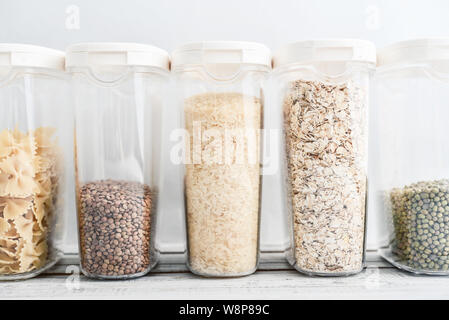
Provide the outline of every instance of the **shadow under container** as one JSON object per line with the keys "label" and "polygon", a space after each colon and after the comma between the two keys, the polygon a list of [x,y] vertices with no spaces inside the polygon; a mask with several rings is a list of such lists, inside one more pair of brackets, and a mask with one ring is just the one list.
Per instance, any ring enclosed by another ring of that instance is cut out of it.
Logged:
{"label": "shadow under container", "polygon": [[386,247],[381,250],[381,255],[394,266],[416,274],[449,275],[449,129],[447,120],[449,116],[449,38],[412,40],[397,43],[380,50],[378,56],[378,72],[376,76],[376,91],[378,115],[375,122],[375,129],[379,139],[375,153],[381,155],[376,160],[378,175],[375,185],[375,200],[377,208],[385,223],[384,233],[388,236]]}
{"label": "shadow under container", "polygon": [[56,50],[30,45],[16,44],[0,44],[0,106],[1,110],[0,125],[0,280],[19,280],[33,277],[52,267],[62,257],[63,235],[63,213],[65,172],[63,166],[64,153],[62,147],[72,143],[70,126],[72,122],[67,104],[68,100],[68,91],[67,80],[64,74],[64,53]]}
{"label": "shadow under container", "polygon": [[107,279],[126,279],[145,275],[157,264],[158,254],[155,247],[156,214],[159,185],[161,113],[169,70],[169,58],[165,51],[152,46],[130,43],[83,43],[70,46],[67,52],[67,68],[71,75],[76,112],[76,186],[81,270],[88,277]]}
{"label": "shadow under container", "polygon": [[365,261],[368,140],[368,112],[370,81],[375,67],[376,53],[374,45],[369,42],[359,40],[335,39],[297,42],[287,45],[274,55],[273,63],[274,71],[273,82],[277,84],[274,95],[276,107],[282,114],[280,126],[283,130],[282,146],[284,150],[283,163],[283,196],[291,240],[287,255],[288,261],[297,270],[308,275],[327,276],[345,276],[355,274],[363,270]]}
{"label": "shadow under container", "polygon": [[256,271],[259,257],[260,198],[261,190],[261,130],[263,126],[263,82],[271,67],[270,50],[264,46],[256,43],[219,41],[187,44],[175,50],[172,56],[172,70],[175,76],[177,92],[185,130],[184,165],[184,188],[187,235],[188,267],[194,274],[210,277],[231,277],[248,275]]}

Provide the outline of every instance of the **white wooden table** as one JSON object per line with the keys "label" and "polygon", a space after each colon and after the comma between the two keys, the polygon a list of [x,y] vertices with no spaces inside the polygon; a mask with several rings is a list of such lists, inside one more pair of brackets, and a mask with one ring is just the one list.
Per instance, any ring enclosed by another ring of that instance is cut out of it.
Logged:
{"label": "white wooden table", "polygon": [[231,279],[206,279],[197,277],[187,272],[179,256],[165,255],[158,267],[147,276],[133,280],[121,281],[104,281],[92,280],[78,274],[77,256],[66,256],[62,262],[46,273],[36,278],[23,281],[0,282],[0,299],[149,299],[449,299],[449,277],[433,276],[417,276],[397,270],[381,260],[376,253],[370,252],[367,257],[368,265],[365,271],[357,275],[344,278],[324,278],[304,276],[291,269],[284,260],[282,254],[264,253],[261,258],[260,270],[251,276]]}

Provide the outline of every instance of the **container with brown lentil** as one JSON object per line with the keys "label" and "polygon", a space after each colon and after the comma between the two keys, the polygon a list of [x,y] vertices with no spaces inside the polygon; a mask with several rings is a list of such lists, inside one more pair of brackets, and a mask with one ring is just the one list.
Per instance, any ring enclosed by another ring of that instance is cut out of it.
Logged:
{"label": "container with brown lentil", "polygon": [[155,258],[150,256],[154,250],[150,250],[152,220],[151,215],[152,206],[151,191],[149,186],[134,182],[104,180],[85,184],[79,189],[78,201],[81,259],[82,268],[85,273],[95,276],[120,276],[145,274],[150,268]]}
{"label": "container with brown lentil", "polygon": [[[67,51],[67,69],[71,73],[75,97],[76,131],[75,150],[77,206],[79,237],[79,248],[82,272],[89,277],[103,279],[127,279],[145,275],[157,264],[158,252],[155,246],[155,237],[159,174],[162,95],[166,88],[169,62],[167,53],[153,46],[125,43],[89,43],[72,45]],[[91,59],[85,59],[87,54]],[[102,61],[101,66],[96,63]]]}

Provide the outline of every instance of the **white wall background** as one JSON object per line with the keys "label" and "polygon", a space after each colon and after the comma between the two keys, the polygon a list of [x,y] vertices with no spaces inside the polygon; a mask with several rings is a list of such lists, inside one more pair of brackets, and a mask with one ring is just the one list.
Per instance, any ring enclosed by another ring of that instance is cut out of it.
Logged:
{"label": "white wall background", "polygon": [[[246,40],[264,43],[274,50],[286,42],[315,38],[343,37],[369,39],[380,47],[395,41],[418,37],[437,36],[449,36],[449,1],[445,0],[262,0],[126,0],[119,1],[93,0],[42,0],[38,1],[12,0],[0,0],[0,42],[11,42],[28,43],[62,49],[71,43],[85,41],[124,41],[148,43],[171,51],[179,44],[190,41],[207,40]],[[173,167],[168,163],[164,170],[165,182],[162,192],[166,191],[163,199],[160,219],[159,242],[163,250],[182,250],[184,237],[180,201],[180,187]],[[262,249],[275,250],[283,246],[286,234],[281,221],[281,206],[278,175],[265,177],[262,228]],[[373,210],[369,215],[368,247],[375,248],[381,238],[380,217]],[[75,212],[74,208],[70,211],[67,242],[67,251],[76,250],[76,235]],[[167,123],[172,118],[174,109],[168,109],[165,115]]]}

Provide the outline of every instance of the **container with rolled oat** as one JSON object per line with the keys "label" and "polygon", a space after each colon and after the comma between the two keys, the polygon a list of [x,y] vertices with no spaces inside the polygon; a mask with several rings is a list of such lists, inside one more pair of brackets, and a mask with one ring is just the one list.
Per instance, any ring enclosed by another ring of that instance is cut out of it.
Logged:
{"label": "container with rolled oat", "polygon": [[378,114],[373,127],[378,140],[373,153],[382,155],[374,163],[377,171],[383,173],[375,177],[373,191],[374,195],[372,203],[376,206],[379,218],[385,222],[381,236],[385,241],[380,252],[383,257],[398,268],[417,274],[440,275],[449,275],[449,140],[447,119],[449,115],[449,38],[431,38],[398,42],[380,50],[378,56],[378,69],[375,89]]}
{"label": "container with rolled oat", "polygon": [[82,272],[87,276],[104,279],[125,279],[145,275],[157,262],[157,252],[154,245],[155,215],[158,195],[161,109],[165,86],[168,75],[169,61],[166,51],[150,46],[131,43],[84,43],[73,45],[67,49],[67,69],[71,73],[76,111],[76,183],[79,242]]}
{"label": "container with rolled oat", "polygon": [[278,85],[277,95],[283,115],[283,145],[285,149],[284,174],[284,194],[288,221],[291,231],[291,246],[288,252],[288,260],[298,271],[311,275],[334,276],[344,276],[360,272],[364,266],[365,232],[367,185],[368,97],[371,74],[375,66],[376,54],[374,45],[369,42],[356,40],[323,40],[297,42],[284,47],[274,57],[273,64]]}
{"label": "container with rolled oat", "polygon": [[215,277],[227,277],[248,275],[256,270],[258,263],[260,202],[261,184],[260,137],[263,115],[262,82],[270,68],[270,51],[264,46],[256,43],[236,42],[204,42],[185,45],[175,50],[172,56],[172,69],[176,77],[185,130],[185,161],[184,187],[188,251],[188,266],[193,273],[204,276]]}
{"label": "container with rolled oat", "polygon": [[0,280],[16,280],[34,277],[54,265],[62,255],[64,235],[63,233],[65,204],[69,202],[65,187],[66,173],[73,171],[64,170],[64,159],[72,159],[71,155],[73,137],[71,127],[72,121],[70,109],[68,105],[69,97],[67,78],[64,73],[64,53],[52,49],[29,45],[17,44],[0,44],[0,236]]}

